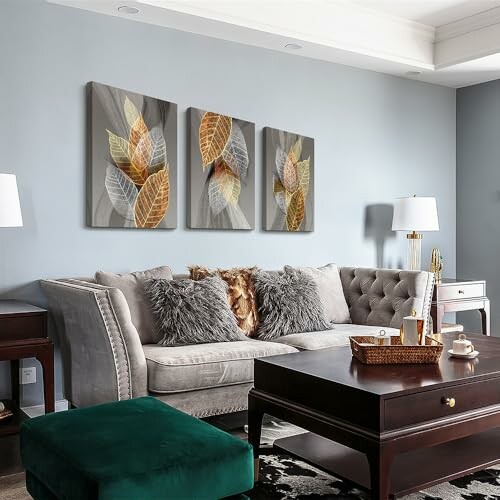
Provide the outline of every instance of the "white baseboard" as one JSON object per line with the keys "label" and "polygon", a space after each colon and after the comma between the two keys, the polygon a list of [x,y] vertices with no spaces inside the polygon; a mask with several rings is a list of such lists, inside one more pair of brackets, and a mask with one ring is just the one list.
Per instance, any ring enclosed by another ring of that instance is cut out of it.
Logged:
{"label": "white baseboard", "polygon": [[[35,405],[37,406],[22,407],[23,412],[27,414],[31,418],[39,416],[44,415],[45,411],[44,405]],[[55,410],[56,412],[68,410],[69,404],[66,399],[56,401],[55,406]]]}

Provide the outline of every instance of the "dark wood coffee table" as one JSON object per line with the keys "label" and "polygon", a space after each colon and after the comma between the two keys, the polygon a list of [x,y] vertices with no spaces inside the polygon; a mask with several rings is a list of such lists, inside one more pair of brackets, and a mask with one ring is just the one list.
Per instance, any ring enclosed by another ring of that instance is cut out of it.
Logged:
{"label": "dark wood coffee table", "polygon": [[449,359],[447,351],[458,334],[434,335],[446,345],[439,365],[364,365],[351,357],[350,347],[345,347],[288,354],[255,360],[255,383],[249,395],[249,441],[254,447],[257,479],[260,436],[263,414],[269,414],[299,426],[312,432],[276,441],[277,448],[318,466],[338,477],[349,480],[372,490],[373,499],[384,499],[403,495],[500,463],[500,339],[478,335],[468,335],[481,355],[474,360]]}

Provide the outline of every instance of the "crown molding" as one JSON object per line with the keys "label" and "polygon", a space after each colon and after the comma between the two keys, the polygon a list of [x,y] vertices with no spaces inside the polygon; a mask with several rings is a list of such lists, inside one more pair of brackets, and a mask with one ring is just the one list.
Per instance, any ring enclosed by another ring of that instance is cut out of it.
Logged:
{"label": "crown molding", "polygon": [[[344,25],[347,18],[352,25],[353,20],[357,26],[368,27],[369,31],[374,32],[377,26],[404,31],[423,39],[433,42],[435,38],[435,28],[425,24],[379,12],[373,9],[351,3],[347,0],[337,0],[333,3],[328,0],[309,0],[295,6],[295,9],[304,8],[308,13],[316,11],[331,24],[338,22]],[[273,16],[273,22],[269,21],[267,13],[254,7],[249,15],[242,11],[237,1],[223,9],[215,9],[213,2],[209,8],[206,3],[174,0],[136,0],[136,3],[175,11],[256,29],[260,26],[268,31],[274,29],[279,29],[290,24],[286,21],[291,21],[292,26],[298,26],[294,19],[288,19],[284,16]],[[303,28],[310,20],[306,17],[300,17],[298,21]],[[312,33],[311,30],[297,29],[298,33]],[[53,3],[63,3],[69,0],[56,1]],[[276,22],[280,18],[282,22]],[[281,6],[279,11],[283,12]],[[257,6],[260,1],[256,1]],[[46,0],[52,2],[55,0]]]}
{"label": "crown molding", "polygon": [[303,41],[314,44],[407,64],[424,69],[433,69],[433,44],[435,36],[435,28],[423,24],[379,13],[347,1],[310,0],[296,3],[293,8],[284,8],[280,2],[262,2],[260,8],[247,7],[248,3],[233,2],[224,4],[169,0],[137,0],[138,4],[169,12],[173,11],[222,23]]}
{"label": "crown molding", "polygon": [[[123,0],[44,0],[50,3],[120,18],[129,22],[140,22],[288,54],[291,57],[302,57],[331,62],[453,87],[458,87],[471,81],[479,84],[478,78],[493,79],[500,76],[500,71],[482,71],[480,58],[500,52],[500,7],[435,28],[416,22],[385,14],[347,0],[310,0],[297,2],[257,0],[243,2],[223,0],[127,0],[126,5],[139,8],[138,14],[131,16],[120,13],[117,8],[123,4]],[[301,45],[301,50],[292,52],[284,46],[291,43]],[[461,63],[475,63],[468,66]]]}
{"label": "crown molding", "polygon": [[437,27],[435,33],[435,42],[437,43],[460,36],[495,25],[500,23],[500,7],[495,7],[474,15]]}
{"label": "crown molding", "polygon": [[[434,50],[434,63],[437,70],[448,68],[467,62],[478,60],[500,52],[500,21],[496,22],[496,16],[500,11],[493,13],[489,23],[480,27],[480,23],[473,23],[469,24],[470,27],[475,26],[478,28],[463,32],[455,31],[455,35],[435,43]],[[481,16],[484,22],[485,17]]]}

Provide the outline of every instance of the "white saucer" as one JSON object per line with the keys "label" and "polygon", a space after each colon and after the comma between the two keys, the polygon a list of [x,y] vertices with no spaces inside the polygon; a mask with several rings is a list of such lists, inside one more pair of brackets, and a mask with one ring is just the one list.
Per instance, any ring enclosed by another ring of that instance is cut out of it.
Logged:
{"label": "white saucer", "polygon": [[454,357],[462,359],[473,359],[478,356],[479,352],[480,351],[476,351],[476,350],[466,354],[462,354],[456,353],[451,349],[447,352],[453,357]]}

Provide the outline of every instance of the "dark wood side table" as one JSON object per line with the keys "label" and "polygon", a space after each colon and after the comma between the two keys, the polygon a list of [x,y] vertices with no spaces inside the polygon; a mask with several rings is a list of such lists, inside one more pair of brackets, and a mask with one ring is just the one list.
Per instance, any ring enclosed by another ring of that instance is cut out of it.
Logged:
{"label": "dark wood side table", "polygon": [[54,350],[52,342],[47,338],[47,311],[35,306],[17,301],[9,300],[0,300],[0,361],[9,360],[11,364],[12,402],[7,402],[7,406],[14,412],[14,416],[0,422],[0,437],[15,434],[19,431],[20,424],[26,417],[20,409],[19,374],[19,359],[34,357],[41,363],[43,375],[45,412],[49,413],[55,411],[54,374]]}
{"label": "dark wood side table", "polygon": [[433,321],[434,329],[434,333],[440,333],[443,321],[443,317],[445,313],[461,312],[471,310],[478,310],[481,316],[482,332],[485,335],[490,335],[490,302],[486,295],[486,283],[484,280],[472,281],[453,279],[444,279],[439,283],[435,283],[431,308],[431,314]]}

